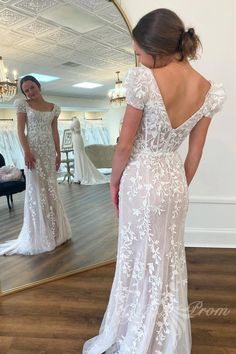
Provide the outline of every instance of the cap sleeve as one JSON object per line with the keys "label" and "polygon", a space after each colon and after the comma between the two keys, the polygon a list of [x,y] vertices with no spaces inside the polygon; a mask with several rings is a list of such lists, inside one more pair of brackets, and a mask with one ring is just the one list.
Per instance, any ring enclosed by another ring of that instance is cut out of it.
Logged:
{"label": "cap sleeve", "polygon": [[61,110],[59,106],[55,105],[54,112],[54,116],[58,118],[61,112]]}
{"label": "cap sleeve", "polygon": [[16,107],[17,114],[18,113],[26,113],[26,103],[25,99],[16,99],[14,102],[14,107]]}
{"label": "cap sleeve", "polygon": [[204,114],[207,117],[211,118],[217,113],[222,110],[224,103],[226,99],[226,94],[224,88],[222,84],[218,84],[214,83],[212,84],[213,86],[211,92],[210,92],[208,101],[206,106],[206,110]]}
{"label": "cap sleeve", "polygon": [[134,67],[136,68],[131,68],[128,72],[124,81],[124,87],[126,90],[126,103],[138,109],[143,109],[148,97],[148,83],[149,81],[147,76],[148,74],[146,68],[138,67]]}

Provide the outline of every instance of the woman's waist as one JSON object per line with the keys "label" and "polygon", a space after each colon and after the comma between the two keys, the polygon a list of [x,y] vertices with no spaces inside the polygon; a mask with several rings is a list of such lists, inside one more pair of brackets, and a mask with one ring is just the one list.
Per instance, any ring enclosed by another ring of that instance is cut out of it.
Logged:
{"label": "woman's waist", "polygon": [[147,157],[145,158],[152,157],[173,157],[178,156],[179,158],[179,154],[177,150],[173,151],[156,151],[148,150],[142,149],[144,150],[134,151],[133,151],[131,155],[131,159],[134,159],[140,157]]}
{"label": "woman's waist", "polygon": [[52,136],[52,131],[51,129],[47,127],[45,129],[45,126],[43,127],[38,126],[37,128],[32,128],[34,127],[30,128],[28,126],[27,131],[27,135],[32,136],[37,136],[41,137],[48,136],[46,137]]}
{"label": "woman's waist", "polygon": [[45,134],[41,132],[40,133],[35,132],[33,133],[29,131],[27,133],[27,137],[28,141],[38,143],[42,142],[48,144],[52,143],[54,142],[53,137],[51,133],[45,133]]}
{"label": "woman's waist", "polygon": [[45,154],[52,152],[55,150],[55,144],[53,140],[51,139],[46,139],[32,138],[28,137],[28,141],[30,148],[31,149],[39,153],[40,154],[44,153]]}

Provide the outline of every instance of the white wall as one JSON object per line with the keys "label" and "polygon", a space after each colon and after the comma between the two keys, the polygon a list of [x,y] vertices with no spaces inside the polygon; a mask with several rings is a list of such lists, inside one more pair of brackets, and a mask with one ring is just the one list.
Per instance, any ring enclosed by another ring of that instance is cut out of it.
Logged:
{"label": "white wall", "polygon": [[[201,163],[189,189],[190,197],[189,211],[186,223],[186,245],[195,246],[236,247],[236,146],[235,142],[236,136],[236,17],[236,0],[230,0],[224,1],[206,0],[191,1],[187,0],[139,0],[121,0],[120,3],[130,21],[132,26],[146,13],[159,7],[169,8],[177,13],[189,27],[193,26],[201,39],[203,47],[203,53],[201,59],[197,62],[192,62],[194,67],[210,80],[223,83],[228,97],[223,111],[215,116],[210,127]],[[184,158],[187,148],[187,140],[181,149],[181,154]]]}
{"label": "white wall", "polygon": [[[13,119],[16,123],[16,109],[14,108],[0,108],[0,123],[3,122],[5,121],[3,120]],[[72,110],[68,111],[62,111],[59,119],[65,119],[72,120],[70,119],[74,116],[83,117],[84,113],[85,112],[80,112],[77,110]],[[102,113],[103,115],[103,112]]]}
{"label": "white wall", "polygon": [[[46,100],[50,102],[52,102],[58,105],[65,111],[99,111],[106,111],[109,106],[109,100],[107,99],[94,99],[69,97],[61,96],[55,96],[43,95]],[[6,108],[13,108],[13,104],[15,99],[24,97],[19,91],[17,95],[13,100],[9,101],[11,102],[6,102],[0,103],[0,110]]]}

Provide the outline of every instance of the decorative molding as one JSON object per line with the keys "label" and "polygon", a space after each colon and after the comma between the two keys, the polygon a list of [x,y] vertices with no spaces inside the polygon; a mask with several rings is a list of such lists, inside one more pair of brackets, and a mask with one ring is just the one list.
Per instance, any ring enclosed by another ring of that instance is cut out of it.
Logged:
{"label": "decorative molding", "polygon": [[[103,82],[103,86],[97,90],[89,91],[89,97],[106,99],[108,90],[113,86],[114,78],[114,71],[120,70],[124,76],[129,68],[135,65],[135,57],[132,47],[132,42],[130,34],[131,26],[117,1],[95,0],[16,0],[4,1],[0,0],[0,39],[1,47],[6,63],[11,60],[11,66],[15,66],[20,75],[24,75],[34,67],[46,73],[50,72],[61,78],[56,84],[47,84],[47,94],[56,95],[87,97],[88,91],[76,89],[72,86],[77,80]],[[65,68],[63,64],[69,59],[81,65],[75,68]],[[65,20],[64,11],[76,15],[70,19]]]}
{"label": "decorative molding", "polygon": [[193,196],[188,198],[190,203],[204,204],[236,204],[236,198],[232,197],[205,197],[201,196],[197,197],[198,196]]}
{"label": "decorative molding", "polygon": [[230,228],[195,228],[187,227],[185,230],[185,247],[200,247],[221,248],[236,248],[236,229]]}
{"label": "decorative molding", "polygon": [[21,31],[26,32],[31,35],[34,36],[40,35],[43,33],[48,33],[48,32],[53,30],[57,28],[56,27],[45,22],[41,20],[37,20],[37,19],[23,26],[18,28],[18,31]]}
{"label": "decorative molding", "polygon": [[34,13],[38,13],[54,6],[58,4],[60,2],[57,0],[21,0],[23,1],[16,2],[13,6],[19,9]]}
{"label": "decorative molding", "polygon": [[[102,7],[104,7],[104,0],[69,0],[70,3],[88,11],[92,13],[96,12],[97,11]],[[109,6],[109,3],[106,5]]]}
{"label": "decorative molding", "polygon": [[0,22],[1,26],[8,26],[6,27],[12,26],[20,22],[25,20],[28,17],[16,11],[6,8],[2,10],[0,12]]}

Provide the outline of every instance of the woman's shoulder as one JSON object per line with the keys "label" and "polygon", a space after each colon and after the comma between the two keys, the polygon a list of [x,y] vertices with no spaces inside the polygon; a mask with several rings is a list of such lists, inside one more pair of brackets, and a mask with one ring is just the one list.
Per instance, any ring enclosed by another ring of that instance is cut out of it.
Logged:
{"label": "woman's shoulder", "polygon": [[200,73],[195,70],[194,71],[196,75],[197,73],[198,79],[199,84],[200,82],[200,86],[203,86],[210,85],[209,91],[208,92],[208,96],[225,97],[226,95],[223,83],[217,82],[210,80],[204,76]]}
{"label": "woman's shoulder", "polygon": [[59,107],[57,104],[52,103],[53,107],[52,111],[54,112],[54,116],[58,117],[60,115],[61,111],[60,105]]}
{"label": "woman's shoulder", "polygon": [[50,111],[56,113],[54,112],[59,112],[61,111],[60,107],[56,104],[52,102],[49,102],[44,100],[43,104],[44,106],[44,110],[46,111]]}
{"label": "woman's shoulder", "polygon": [[44,109],[48,109],[50,112],[50,110],[52,111],[56,108],[54,107],[58,107],[57,105],[52,102],[51,102],[44,100],[43,103]]}
{"label": "woman's shoulder", "polygon": [[136,67],[130,69],[124,81],[124,87],[126,91],[126,103],[138,109],[144,109],[145,104],[147,101],[149,96],[149,92],[150,74],[151,73],[150,69],[149,69],[145,67]]}
{"label": "woman's shoulder", "polygon": [[223,84],[211,81],[210,80],[211,85],[210,89],[207,95],[207,97],[205,101],[205,111],[204,115],[207,116],[212,117],[222,109],[227,97],[226,94]]}
{"label": "woman's shoulder", "polygon": [[133,67],[128,70],[127,76],[137,76],[146,75],[150,75],[151,71],[150,69],[144,66],[139,66],[141,67]]}
{"label": "woman's shoulder", "polygon": [[210,95],[212,95],[218,97],[226,97],[226,94],[225,89],[223,83],[218,82],[210,81],[211,85],[210,92],[209,90]]}
{"label": "woman's shoulder", "polygon": [[15,100],[13,105],[15,106],[13,107],[17,107],[16,108],[17,113],[26,113],[27,105],[26,100],[22,98],[19,98]]}
{"label": "woman's shoulder", "polygon": [[15,100],[13,104],[15,107],[18,107],[19,105],[24,106],[26,106],[26,99],[22,98],[19,98],[15,99]]}
{"label": "woman's shoulder", "polygon": [[54,103],[50,103],[52,107],[52,108],[56,109],[60,109],[60,106],[58,104]]}
{"label": "woman's shoulder", "polygon": [[129,69],[126,76],[124,81],[124,85],[125,87],[130,85],[130,84],[132,85],[136,83],[139,84],[142,82],[147,84],[147,79],[149,79],[151,75],[151,70],[148,68],[143,66],[141,67],[133,67]]}

